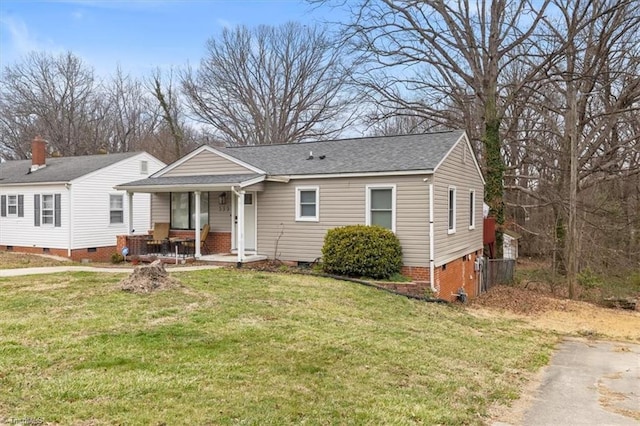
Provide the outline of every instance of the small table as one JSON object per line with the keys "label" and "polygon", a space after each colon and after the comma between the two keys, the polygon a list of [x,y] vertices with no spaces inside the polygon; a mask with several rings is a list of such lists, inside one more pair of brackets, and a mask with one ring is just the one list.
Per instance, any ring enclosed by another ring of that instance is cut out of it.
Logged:
{"label": "small table", "polygon": [[[188,250],[192,245],[195,249],[195,240],[188,238],[171,238],[170,241],[172,248],[172,253],[176,253],[184,258],[186,258],[188,254],[193,254]],[[186,243],[193,243],[191,244],[184,244]]]}

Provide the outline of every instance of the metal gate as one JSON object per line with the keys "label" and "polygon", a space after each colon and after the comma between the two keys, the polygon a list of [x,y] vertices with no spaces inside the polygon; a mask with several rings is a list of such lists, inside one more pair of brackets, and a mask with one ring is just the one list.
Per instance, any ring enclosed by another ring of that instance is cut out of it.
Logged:
{"label": "metal gate", "polygon": [[515,269],[515,259],[488,259],[484,258],[482,264],[482,269],[480,285],[480,293],[483,293],[487,291],[493,286],[499,284],[509,284],[513,282]]}

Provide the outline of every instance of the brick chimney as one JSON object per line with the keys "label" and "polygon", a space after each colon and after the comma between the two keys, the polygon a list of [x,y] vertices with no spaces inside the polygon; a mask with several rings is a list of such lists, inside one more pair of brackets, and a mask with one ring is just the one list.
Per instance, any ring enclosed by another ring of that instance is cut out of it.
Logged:
{"label": "brick chimney", "polygon": [[46,166],[46,144],[45,140],[38,135],[33,139],[31,147],[32,149],[32,161],[31,172],[35,171]]}

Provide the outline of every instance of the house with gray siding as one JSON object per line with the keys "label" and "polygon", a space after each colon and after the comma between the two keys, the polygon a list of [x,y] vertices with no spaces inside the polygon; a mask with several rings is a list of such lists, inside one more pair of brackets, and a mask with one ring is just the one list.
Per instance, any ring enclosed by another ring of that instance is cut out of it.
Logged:
{"label": "house with gray siding", "polygon": [[[403,251],[404,273],[414,278],[420,291],[430,291],[444,298],[453,298],[461,287],[472,297],[477,291],[476,260],[482,253],[484,180],[466,133],[460,130],[434,133],[383,137],[372,137],[289,144],[220,148],[202,146],[147,178],[117,185],[116,189],[132,193],[151,193],[152,221],[171,223],[171,232],[177,235],[191,234],[196,241],[196,258],[211,253],[234,253],[239,264],[245,262],[251,254],[288,262],[313,262],[319,259],[326,232],[331,228],[355,224],[378,225],[391,229],[399,238]],[[198,229],[209,223],[211,231],[205,245],[208,253],[201,253]]]}
{"label": "house with gray siding", "polygon": [[68,157],[46,158],[46,142],[40,138],[35,138],[32,143],[32,159],[9,161],[0,164],[0,250],[64,256],[78,261],[85,259],[107,262],[116,251],[116,235],[148,231],[151,221],[150,212],[151,198],[149,194],[139,194],[127,201],[126,191],[113,189],[115,185],[149,176],[167,165],[145,152],[136,152]]}

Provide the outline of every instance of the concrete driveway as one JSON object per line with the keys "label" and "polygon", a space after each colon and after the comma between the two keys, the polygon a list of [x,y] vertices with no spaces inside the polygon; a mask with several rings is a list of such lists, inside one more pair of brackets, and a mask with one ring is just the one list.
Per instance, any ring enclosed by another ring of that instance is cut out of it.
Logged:
{"label": "concrete driveway", "polygon": [[527,406],[518,408],[520,419],[515,423],[495,422],[494,426],[514,424],[526,426],[557,425],[640,425],[640,344],[594,341],[578,339],[569,339],[560,344],[549,365],[542,372],[540,385],[534,393],[525,399]]}

